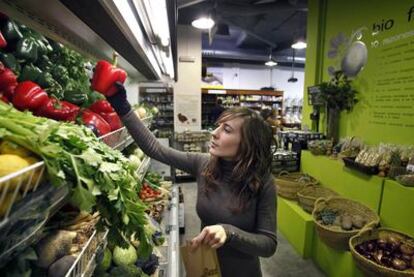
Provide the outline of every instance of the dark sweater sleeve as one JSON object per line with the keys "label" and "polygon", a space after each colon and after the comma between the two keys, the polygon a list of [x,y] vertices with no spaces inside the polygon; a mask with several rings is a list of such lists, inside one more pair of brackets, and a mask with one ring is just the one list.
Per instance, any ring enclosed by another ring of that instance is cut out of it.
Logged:
{"label": "dark sweater sleeve", "polygon": [[207,154],[183,152],[174,149],[170,147],[163,146],[137,116],[132,110],[122,117],[122,120],[132,137],[145,154],[154,159],[166,164],[170,165],[194,175],[197,175],[199,168],[202,164],[208,158]]}
{"label": "dark sweater sleeve", "polygon": [[271,178],[264,186],[259,196],[257,203],[256,228],[253,233],[242,230],[232,225],[222,224],[228,236],[228,245],[240,251],[253,255],[264,257],[269,257],[273,255],[276,250],[277,245],[276,228],[276,211],[277,207],[275,186],[273,184],[273,178]]}

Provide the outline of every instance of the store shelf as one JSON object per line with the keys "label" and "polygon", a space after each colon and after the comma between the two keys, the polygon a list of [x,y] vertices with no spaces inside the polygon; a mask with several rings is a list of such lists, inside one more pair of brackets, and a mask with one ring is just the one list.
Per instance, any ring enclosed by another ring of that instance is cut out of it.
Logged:
{"label": "store shelf", "polygon": [[407,187],[402,185],[394,180],[386,179],[384,182],[384,188],[383,192],[380,212],[381,222],[385,227],[396,229],[408,234],[414,237],[414,222],[413,218],[414,212],[414,206],[413,202],[414,198],[414,187]]}
{"label": "store shelf", "polygon": [[139,181],[142,182],[143,178],[144,180],[145,175],[147,172],[150,166],[151,160],[151,158],[147,156],[146,155],[142,162],[138,170],[137,169],[137,173],[139,177]]}
{"label": "store shelf", "polygon": [[18,255],[22,251],[40,239],[43,234],[43,229],[48,219],[56,213],[67,201],[69,193],[68,187],[65,184],[57,188],[48,184],[42,184],[36,191],[32,192],[25,197],[23,201],[17,201],[13,206],[8,217],[3,218],[0,227],[0,267]]}
{"label": "store shelf", "polygon": [[282,233],[286,239],[290,242],[295,249],[302,258],[307,258],[311,256],[312,248],[312,241],[314,233],[314,223],[311,215],[305,212],[296,202],[288,200],[278,196],[277,200],[278,202],[277,212],[278,218],[278,228]]}
{"label": "store shelf", "polygon": [[[119,129],[104,135],[99,138],[101,140],[106,144],[112,148],[121,151],[131,144],[133,141],[133,139],[130,135],[126,127],[123,127]],[[141,120],[147,128],[151,124],[152,118],[153,117],[147,117]]]}
{"label": "store shelf", "polygon": [[106,238],[108,234],[109,230],[102,232],[98,232],[95,230],[77,257],[74,263],[68,271],[65,277],[90,277],[93,273],[96,266],[96,261],[95,259],[98,252],[104,250],[106,246],[107,242]]}
{"label": "store shelf", "polygon": [[335,191],[341,195],[347,198],[359,201],[375,211],[375,212],[379,213],[383,188],[383,178],[376,176],[369,176],[350,169],[346,168],[341,160],[332,159],[326,156],[317,156],[312,154],[308,151],[302,151],[301,158],[301,170],[304,172],[309,174],[317,179],[325,186]]}
{"label": "store shelf", "polygon": [[[61,1],[53,0],[43,0],[40,6],[37,1],[23,0],[2,0],[0,3],[0,10],[16,20],[30,27],[48,37],[54,40],[62,43],[70,47],[86,56],[98,59],[103,59],[112,60],[112,56],[114,48],[105,41],[96,31],[92,29],[81,19],[67,8]],[[141,70],[134,60],[130,62],[120,56],[119,62],[119,66],[125,69],[131,77],[141,80],[148,79],[140,73],[137,69]],[[106,13],[102,21],[107,21],[111,28],[114,28],[112,21]],[[108,32],[108,34],[122,34],[118,27],[116,32]],[[131,49],[133,54],[137,56],[141,56],[135,50]],[[98,3],[98,1],[74,1],[89,3],[94,2]],[[118,51],[122,57],[125,51]],[[120,42],[127,44],[125,39],[120,40]]]}
{"label": "store shelf", "polygon": [[169,223],[168,246],[168,268],[167,277],[176,277],[180,276],[180,259],[179,244],[180,246],[179,237],[178,212],[179,202],[179,193],[177,185],[173,185],[171,195],[171,202],[169,212]]}
{"label": "store shelf", "polygon": [[350,252],[348,251],[338,251],[331,248],[322,242],[318,236],[315,231],[313,239],[312,252],[312,259],[318,266],[327,276],[334,277],[341,277],[345,276],[360,277],[364,276],[360,270],[357,267]]}

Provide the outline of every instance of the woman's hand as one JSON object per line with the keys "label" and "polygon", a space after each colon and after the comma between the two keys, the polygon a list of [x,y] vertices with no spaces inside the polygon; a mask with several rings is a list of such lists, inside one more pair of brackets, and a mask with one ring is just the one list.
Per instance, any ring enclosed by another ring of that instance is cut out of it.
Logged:
{"label": "woman's hand", "polygon": [[200,234],[195,237],[191,240],[191,247],[194,251],[195,250],[202,244],[208,245],[213,248],[216,249],[220,247],[226,242],[227,238],[227,236],[224,228],[220,225],[212,225],[204,228],[203,229]]}

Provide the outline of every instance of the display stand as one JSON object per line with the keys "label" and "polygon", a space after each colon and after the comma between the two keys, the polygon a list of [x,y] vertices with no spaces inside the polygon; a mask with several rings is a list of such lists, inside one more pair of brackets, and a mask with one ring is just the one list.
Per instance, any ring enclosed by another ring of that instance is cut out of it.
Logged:
{"label": "display stand", "polygon": [[382,198],[380,213],[381,222],[383,226],[399,230],[411,236],[414,236],[414,203],[413,205],[414,197],[414,187],[408,187],[404,186],[393,180],[386,179],[384,183],[384,188]]}
{"label": "display stand", "polygon": [[314,224],[311,215],[305,212],[296,202],[292,201],[280,197],[276,200],[278,201],[277,213],[278,223],[278,227],[284,236],[292,245],[302,258],[308,258],[311,256],[312,244],[312,239],[314,235]]}
{"label": "display stand", "polygon": [[346,168],[343,164],[342,160],[338,160],[332,159],[326,156],[319,156],[311,154],[309,151],[302,151],[301,160],[301,170],[307,173],[318,180],[319,180],[322,185],[335,191],[344,197],[358,201],[364,204],[379,214],[383,187],[383,183],[384,179],[382,177],[366,175],[351,169]]}

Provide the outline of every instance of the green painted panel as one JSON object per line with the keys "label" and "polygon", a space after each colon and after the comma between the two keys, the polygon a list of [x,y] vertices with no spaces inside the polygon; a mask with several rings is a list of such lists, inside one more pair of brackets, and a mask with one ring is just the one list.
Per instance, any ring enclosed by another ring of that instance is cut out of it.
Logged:
{"label": "green painted panel", "polygon": [[[352,42],[359,41],[365,43],[368,55],[367,62],[363,69],[354,80],[355,87],[359,92],[360,101],[351,113],[342,112],[340,123],[340,137],[357,136],[363,138],[368,144],[377,144],[381,142],[387,142],[403,144],[411,144],[414,133],[414,71],[414,53],[413,49],[414,41],[414,5],[412,1],[381,1],[369,0],[365,1],[353,0],[344,1],[340,0],[324,1],[320,0],[317,7],[310,5],[309,10],[310,19],[316,22],[315,15],[323,16],[324,20],[318,21],[319,32],[308,32],[308,44],[318,43],[323,33],[323,42],[316,45],[323,50],[323,57],[319,57],[319,62],[311,62],[305,69],[305,91],[307,86],[317,84],[320,80],[313,78],[322,71],[322,80],[329,80],[328,68],[340,69],[343,60]],[[310,108],[305,105],[303,119],[309,118]],[[357,62],[360,52],[354,52],[353,60]],[[360,30],[360,36],[356,34],[355,30]]]}
{"label": "green painted panel", "polygon": [[361,272],[356,266],[353,260],[351,253],[348,251],[338,251],[331,248],[322,242],[315,231],[314,240],[313,238],[312,257],[313,261],[324,271],[327,276],[332,277],[350,277],[352,276],[359,277],[364,275]]}
{"label": "green painted panel", "polygon": [[301,158],[301,171],[309,174],[317,179],[325,186],[332,189],[344,197],[359,201],[379,213],[383,183],[383,178],[376,176],[369,176],[354,170],[346,168],[341,160],[335,160],[325,156],[317,156],[312,154],[308,151],[302,151]]}
{"label": "green painted panel", "polygon": [[302,209],[298,204],[292,201],[284,199],[285,198],[278,197],[278,205],[277,209],[278,217],[278,227],[287,240],[292,244],[295,249],[303,258],[307,258],[311,256],[312,239],[314,230],[314,226],[312,216],[304,211]]}
{"label": "green painted panel", "polygon": [[393,180],[385,180],[384,187],[381,209],[380,214],[382,223],[384,226],[399,230],[410,235],[414,237],[414,187],[406,187]]}

